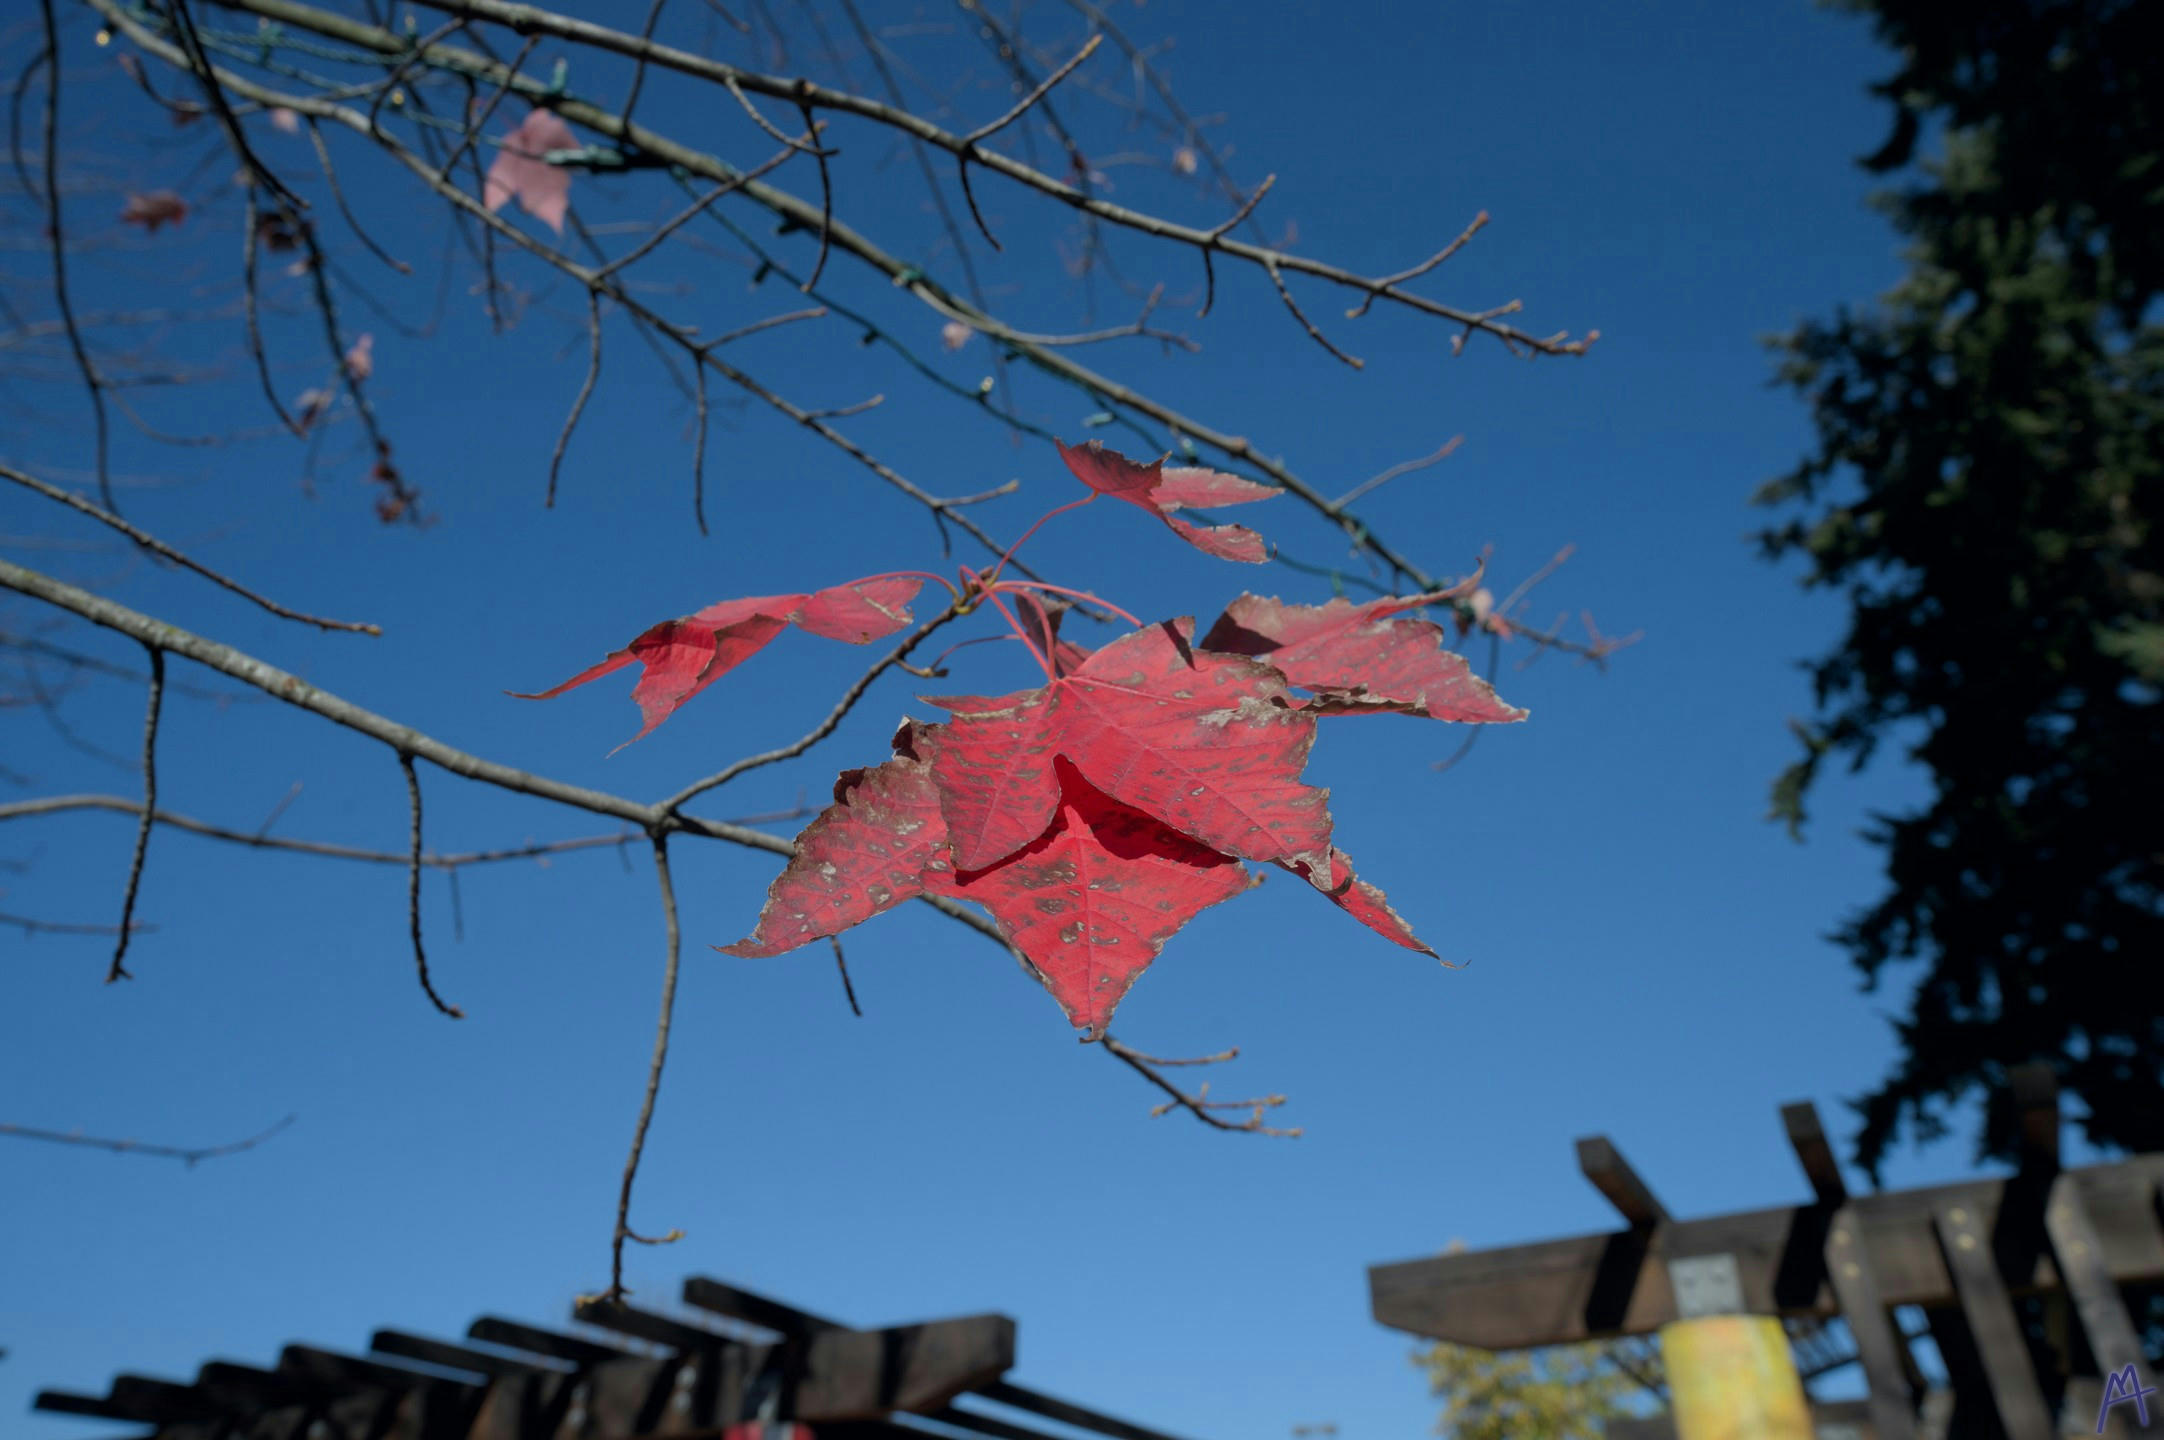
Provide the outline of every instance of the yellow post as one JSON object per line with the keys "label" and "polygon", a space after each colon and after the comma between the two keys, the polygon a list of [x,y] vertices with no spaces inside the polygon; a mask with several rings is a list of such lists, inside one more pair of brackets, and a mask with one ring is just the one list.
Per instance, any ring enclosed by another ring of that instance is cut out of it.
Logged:
{"label": "yellow post", "polygon": [[1813,1440],[1814,1433],[1804,1392],[1779,1320],[1769,1317],[1725,1314],[1680,1320],[1664,1326],[1659,1333],[1670,1393],[1672,1413],[1679,1440]]}

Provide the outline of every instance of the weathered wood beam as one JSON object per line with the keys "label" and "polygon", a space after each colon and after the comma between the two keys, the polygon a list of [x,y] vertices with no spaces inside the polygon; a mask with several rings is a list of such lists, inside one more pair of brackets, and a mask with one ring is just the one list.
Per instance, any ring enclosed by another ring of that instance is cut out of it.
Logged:
{"label": "weathered wood beam", "polygon": [[2012,1300],[1995,1264],[1988,1232],[1977,1215],[1965,1205],[1949,1203],[1934,1210],[1933,1226],[1984,1374],[2000,1424],[2008,1440],[2053,1440],[2054,1428]]}
{"label": "weathered wood beam", "polygon": [[849,1327],[782,1303],[706,1277],[689,1277],[683,1283],[681,1294],[684,1304],[760,1327],[785,1336],[804,1336],[819,1330],[841,1330]]}
{"label": "weathered wood beam", "polygon": [[[1666,1258],[1725,1252],[1736,1255],[1746,1313],[1833,1317],[1841,1306],[1819,1259],[1827,1212],[1816,1203],[1667,1223],[1649,1232],[1613,1232],[1370,1267],[1372,1313],[1385,1326],[1498,1351],[1653,1331],[1677,1318]],[[1848,1202],[1887,1306],[1953,1306],[1959,1301],[1932,1228],[1932,1212],[1945,1204],[1965,1205],[1988,1227],[1995,1222],[2007,1181],[1980,1180],[1851,1198]],[[2164,1185],[2164,1153],[2067,1171],[2097,1229],[2106,1274],[2118,1285],[2164,1280],[2164,1227],[2159,1224],[2158,1186]],[[2046,1253],[2026,1273],[2007,1280],[2018,1296],[2058,1286],[2058,1272]]]}
{"label": "weathered wood beam", "polygon": [[1908,1383],[1906,1342],[1897,1333],[1881,1294],[1868,1248],[1861,1242],[1861,1225],[1846,1206],[1835,1213],[1822,1254],[1824,1265],[1853,1339],[1866,1380],[1870,1421],[1878,1440],[1914,1440],[1914,1399]]}
{"label": "weathered wood beam", "polygon": [[1627,1223],[1635,1228],[1646,1229],[1668,1222],[1671,1217],[1648,1186],[1606,1136],[1590,1136],[1575,1141],[1581,1172],[1610,1202]]}
{"label": "weathered wood beam", "polygon": [[893,1411],[927,1414],[943,1410],[954,1397],[999,1380],[1015,1363],[1016,1326],[1008,1316],[991,1314],[865,1331],[826,1329],[803,1341],[802,1369],[794,1381],[793,1409],[783,1412],[807,1421],[881,1418]]}
{"label": "weathered wood beam", "polygon": [[2057,1076],[2048,1063],[2036,1062],[2017,1066],[2008,1071],[2008,1083],[2017,1112],[2018,1162],[2021,1173],[2050,1177],[2060,1170],[2062,1121]]}
{"label": "weathered wood beam", "polygon": [[370,1351],[491,1377],[549,1372],[556,1367],[539,1357],[506,1355],[385,1328],[374,1333],[370,1343]]}
{"label": "weathered wood beam", "polygon": [[473,1380],[459,1381],[427,1374],[405,1367],[296,1344],[283,1348],[276,1372],[320,1392],[336,1393],[368,1388],[397,1392],[428,1386],[477,1389]]}
{"label": "weathered wood beam", "polygon": [[1837,1160],[1814,1104],[1807,1100],[1782,1106],[1781,1116],[1788,1139],[1820,1204],[1837,1206],[1849,1197]]}
{"label": "weathered wood beam", "polygon": [[717,1350],[733,1342],[731,1338],[718,1332],[684,1323],[652,1311],[586,1296],[574,1302],[573,1317],[575,1321],[687,1352]]}
{"label": "weathered wood beam", "polygon": [[488,1343],[585,1366],[623,1357],[629,1353],[623,1349],[497,1317],[482,1317],[468,1326],[468,1337]]}
{"label": "weathered wood beam", "polygon": [[2102,1373],[2109,1374],[2128,1364],[2134,1365],[2143,1387],[2156,1384],[2144,1360],[2143,1347],[2121,1293],[2103,1262],[2103,1244],[2085,1208],[2080,1190],[2063,1175],[2053,1185],[2046,1213],[2046,1224],[2054,1259],[2065,1287],[2071,1298],[2091,1353]]}
{"label": "weathered wood beam", "polygon": [[1095,1431],[1122,1440],[1174,1440],[1165,1433],[1131,1423],[1087,1408],[1000,1381],[977,1387],[976,1393],[987,1399],[1067,1424]]}

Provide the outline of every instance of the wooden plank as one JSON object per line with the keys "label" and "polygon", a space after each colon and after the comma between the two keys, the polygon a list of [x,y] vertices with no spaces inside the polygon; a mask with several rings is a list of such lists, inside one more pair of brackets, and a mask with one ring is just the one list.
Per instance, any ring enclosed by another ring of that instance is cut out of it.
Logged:
{"label": "wooden plank", "polygon": [[2008,1084],[2016,1110],[2018,1166],[2024,1174],[2055,1175],[2060,1168],[2062,1121],[2057,1077],[2049,1063],[2035,1062],[2013,1067],[2008,1072]]}
{"label": "wooden plank", "polygon": [[1870,1422],[1878,1440],[1914,1440],[1914,1405],[1905,1368],[1906,1342],[1897,1335],[1879,1289],[1868,1251],[1861,1241],[1861,1225],[1847,1207],[1836,1212],[1826,1238],[1823,1262],[1854,1342],[1867,1385]]}
{"label": "wooden plank", "polygon": [[1015,1361],[1016,1322],[1003,1315],[989,1314],[867,1331],[825,1329],[803,1341],[802,1370],[793,1377],[793,1394],[785,1399],[785,1416],[808,1421],[880,1418],[893,1411],[926,1414],[943,1409],[955,1396],[999,1380]]}
{"label": "wooden plank", "polygon": [[1802,1101],[1782,1106],[1781,1116],[1788,1139],[1820,1203],[1836,1207],[1849,1197],[1837,1160],[1813,1102]]}
{"label": "wooden plank", "polygon": [[1127,1422],[1097,1411],[999,1381],[977,1387],[976,1393],[987,1399],[1033,1413],[1043,1417],[1124,1440],[1174,1440],[1165,1433]]}
{"label": "wooden plank", "polygon": [[[849,1328],[838,1322],[707,1277],[688,1277],[680,1291],[685,1304],[795,1338],[807,1338],[828,1332],[849,1332]],[[992,1376],[969,1389],[990,1399],[1049,1418],[1091,1429],[1125,1440],[1172,1440],[1157,1432]],[[1007,1369],[1012,1365],[1012,1335],[1007,1338]]]}
{"label": "wooden plank", "polygon": [[370,1348],[373,1352],[491,1377],[526,1374],[554,1369],[552,1365],[540,1358],[528,1356],[515,1357],[388,1329],[379,1330],[371,1337]]}
{"label": "wooden plank", "polygon": [[399,1392],[428,1386],[470,1387],[471,1382],[456,1381],[407,1368],[301,1345],[287,1345],[281,1353],[277,1372],[324,1392],[370,1388]]}
{"label": "wooden plank", "polygon": [[[1724,1252],[1737,1256],[1746,1313],[1831,1317],[1839,1313],[1838,1297],[1829,1283],[1792,1284],[1782,1278],[1783,1261],[1825,1223],[1825,1208],[1812,1204],[1671,1222],[1649,1233],[1642,1266],[1630,1271],[1620,1302],[1588,1315],[1603,1264],[1634,1232],[1613,1232],[1370,1267],[1372,1313],[1381,1324],[1431,1337],[1500,1351],[1652,1331],[1676,1318],[1665,1257]],[[1995,1223],[2006,1181],[1981,1180],[1850,1198],[1886,1306],[1951,1306],[1958,1301],[1930,1220],[1935,1207],[1952,1203],[1971,1209],[1985,1226]],[[2097,1229],[2107,1272],[2119,1286],[2164,1280],[2164,1229],[2158,1225],[2158,1187],[2164,1183],[2164,1153],[2068,1170]],[[2058,1275],[2047,1254],[2008,1287],[2017,1296],[2056,1286]]]}
{"label": "wooden plank", "polygon": [[203,1395],[191,1387],[164,1380],[122,1373],[114,1378],[109,1387],[108,1398],[116,1404],[127,1406],[136,1413],[132,1417],[157,1422],[195,1421],[213,1418],[218,1412]]}
{"label": "wooden plank", "polygon": [[690,1325],[652,1311],[586,1296],[576,1301],[573,1308],[573,1320],[686,1352],[695,1353],[717,1350],[733,1342],[731,1338],[716,1331]]}
{"label": "wooden plank", "polygon": [[1581,1173],[1606,1197],[1628,1224],[1635,1228],[1646,1229],[1667,1222],[1671,1217],[1651,1190],[1606,1136],[1597,1136],[1578,1138],[1576,1148]]}
{"label": "wooden plank", "polygon": [[685,1304],[761,1327],[785,1336],[804,1336],[819,1330],[848,1329],[838,1322],[822,1318],[779,1302],[706,1277],[689,1277],[683,1284],[681,1294]]}
{"label": "wooden plank", "polygon": [[469,1326],[468,1337],[508,1348],[586,1366],[623,1357],[630,1353],[622,1349],[496,1317],[482,1317]]}
{"label": "wooden plank", "polygon": [[122,1420],[150,1420],[156,1417],[137,1414],[131,1409],[108,1398],[58,1390],[40,1390],[35,1396],[32,1409],[48,1413],[77,1415],[92,1418]]}
{"label": "wooden plank", "polygon": [[2000,1424],[2009,1440],[2053,1440],[2054,1426],[2031,1362],[2030,1353],[2006,1287],[1996,1267],[1986,1229],[1976,1213],[1964,1205],[1948,1204],[1934,1212],[1933,1222],[1970,1336],[1979,1356]]}
{"label": "wooden plank", "polygon": [[990,1437],[994,1440],[1055,1440],[1045,1432],[1035,1430],[992,1416],[948,1406],[929,1413],[926,1417],[947,1425]]}
{"label": "wooden plank", "polygon": [[291,1405],[308,1398],[306,1387],[291,1379],[258,1368],[227,1362],[211,1361],[199,1367],[195,1387],[220,1406],[245,1412]]}
{"label": "wooden plank", "polygon": [[2097,1366],[2106,1375],[2132,1363],[2145,1387],[2156,1383],[2144,1361],[2143,1349],[2124,1300],[2103,1263],[2103,1245],[2084,1206],[2080,1190],[2062,1175],[2052,1187],[2045,1221],[2055,1261]]}

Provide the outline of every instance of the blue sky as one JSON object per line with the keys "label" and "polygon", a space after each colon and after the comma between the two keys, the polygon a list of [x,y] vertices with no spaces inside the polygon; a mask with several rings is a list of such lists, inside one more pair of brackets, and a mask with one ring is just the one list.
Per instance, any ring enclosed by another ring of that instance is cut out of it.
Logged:
{"label": "blue sky", "polygon": [[[1368,368],[1354,375],[1302,338],[1259,275],[1221,266],[1217,311],[1166,310],[1202,354],[1108,347],[1090,361],[1256,442],[1332,493],[1463,431],[1463,450],[1369,500],[1372,523],[1438,573],[1464,570],[1485,545],[1505,586],[1576,544],[1531,608],[1646,634],[1605,672],[1506,650],[1497,688],[1533,714],[1437,775],[1458,734],[1396,718],[1326,728],[1309,773],[1332,790],[1340,840],[1458,972],[1392,949],[1292,885],[1273,884],[1198,919],[1128,997],[1115,1033],[1156,1054],[1242,1048],[1218,1092],[1284,1091],[1298,1141],[1222,1135],[1149,1113],[1153,1092],[1071,1034],[1052,1002],[981,939],[912,906],[850,937],[861,1019],[849,1015],[825,950],[752,963],[709,951],[747,932],[773,865],[723,846],[676,846],[687,948],[675,1043],[633,1221],[688,1238],[631,1258],[640,1300],[667,1306],[682,1275],[708,1273],[867,1325],[996,1308],[1021,1321],[1018,1379],[1199,1440],[1334,1421],[1348,1440],[1425,1432],[1435,1413],[1400,1336],[1367,1317],[1366,1264],[1609,1227],[1612,1216],[1572,1163],[1573,1136],[1610,1134],[1674,1211],[1696,1215],[1803,1198],[1775,1108],[1808,1097],[1845,1137],[1841,1100],[1885,1071],[1895,994],[1864,997],[1826,931],[1878,886],[1862,823],[1922,793],[1898,764],[1824,785],[1806,845],[1761,819],[1808,687],[1795,665],[1838,635],[1840,609],[1754,557],[1747,495],[1808,443],[1801,404],[1772,388],[1759,336],[1885,289],[1900,263],[1851,160],[1883,136],[1866,84],[1891,66],[1860,24],[1800,3],[1241,5],[1161,0],[1118,14],[1138,37],[1177,36],[1168,70],[1246,184],[1276,172],[1264,226],[1298,225],[1298,250],[1376,273],[1410,264],[1487,208],[1495,222],[1425,289],[1467,307],[1523,297],[1527,328],[1603,331],[1591,357],[1526,364],[1403,315],[1342,322],[1336,298],[1303,286],[1303,302]],[[104,942],[4,932],[0,1120],[192,1145],[300,1118],[262,1149],[187,1170],[168,1162],[17,1142],[0,1148],[0,1414],[32,1440],[101,1428],[23,1412],[40,1386],[98,1391],[117,1370],[184,1377],[212,1356],[268,1363],[289,1339],[354,1350],[380,1324],[453,1335],[485,1311],[552,1323],[603,1280],[615,1188],[650,1045],[661,938],[644,846],[468,871],[459,942],[440,875],[425,894],[436,982],[470,1017],[447,1023],[415,991],[400,869],[249,852],[164,830],[147,861],[132,984],[104,987]],[[653,622],[714,602],[943,563],[924,513],[769,412],[716,408],[705,539],[689,523],[688,407],[621,323],[550,511],[540,505],[550,448],[586,365],[581,298],[520,256],[504,272],[537,295],[510,333],[491,336],[461,257],[437,333],[405,337],[349,301],[348,323],[375,331],[376,404],[436,525],[378,527],[349,424],[332,427],[308,494],[291,441],[174,451],[120,430],[115,462],[131,518],[291,606],[382,623],[381,641],[287,626],[186,576],[143,566],[33,498],[0,494],[0,551],[222,640],[454,744],[563,779],[648,798],[803,731],[870,657],[791,633],[638,746],[623,676],[541,706],[503,697],[563,679]],[[237,210],[203,137],[127,100],[70,11],[71,139],[88,146],[77,284],[113,303],[229,306]],[[397,850],[407,831],[398,767],[381,747],[279,706],[172,697],[162,737],[162,805],[251,829],[299,782],[277,834]],[[831,321],[743,341],[736,362],[808,405],[888,397],[847,432],[941,494],[1023,483],[978,518],[1010,537],[1073,488],[1046,445],[1018,446]],[[1328,584],[1285,569],[1232,573],[1119,506],[1068,515],[1030,545],[1034,564],[1146,615],[1211,614],[1242,587],[1320,601]],[[87,813],[0,828],[0,910],[110,924],[133,831],[123,817]],[[885,681],[830,742],[703,801],[708,816],[773,811],[876,759],[916,695],[1030,684],[1013,646],[962,650],[946,682]],[[979,185],[1008,253],[977,258],[994,299],[1030,328],[1086,329],[1079,293],[1048,259],[1068,222],[1010,184]],[[400,282],[325,221],[339,263],[409,322],[429,316],[444,234],[413,188],[346,149],[354,205],[422,274]],[[878,132],[837,127],[843,207],[947,277],[910,163]],[[611,828],[423,768],[431,846],[465,850]],[[226,433],[267,423],[231,314],[171,337],[225,377],[144,403],[169,428]],[[0,453],[78,484],[89,462],[80,391],[14,378]],[[138,786],[20,707],[0,717],[12,797]],[[653,271],[710,334],[804,303],[720,256],[684,254]],[[985,342],[943,353],[936,319],[837,258],[835,288],[968,386],[985,373]],[[131,757],[139,746],[140,687],[96,679],[60,701],[77,740]],[[772,142],[658,82],[641,116],[749,164]],[[288,398],[322,377],[295,281],[271,276],[276,380]],[[653,221],[679,205],[652,179],[577,182],[573,200],[594,222]],[[1115,198],[1211,224],[1223,213],[1156,165],[1111,168]],[[167,185],[199,202],[187,227],[147,240],[111,223],[123,191]],[[1250,517],[1292,556],[1337,563],[1329,529],[1285,500]],[[1198,283],[1188,254],[1122,238],[1122,272],[1181,297]],[[921,37],[923,63],[968,55],[956,113],[974,124],[1005,105],[978,55]],[[1072,393],[1025,382],[1021,409],[1074,439],[1091,407]],[[1966,1139],[1889,1163],[1900,1184],[1963,1173]],[[72,627],[43,636],[139,668],[127,643]],[[266,158],[314,181],[306,143],[264,134]],[[47,618],[11,599],[0,624],[19,633]],[[873,3],[875,24],[947,17]],[[239,692],[180,663],[171,678]]]}

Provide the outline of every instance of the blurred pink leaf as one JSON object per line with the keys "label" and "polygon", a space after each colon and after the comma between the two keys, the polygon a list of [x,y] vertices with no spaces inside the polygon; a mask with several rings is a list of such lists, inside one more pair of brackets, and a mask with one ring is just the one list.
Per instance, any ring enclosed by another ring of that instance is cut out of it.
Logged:
{"label": "blurred pink leaf", "polygon": [[516,198],[522,210],[546,223],[560,236],[567,209],[571,177],[569,169],[549,164],[542,158],[548,151],[578,149],[578,140],[567,124],[552,112],[536,108],[506,137],[484,180],[484,198],[489,211],[499,211],[507,202]]}

